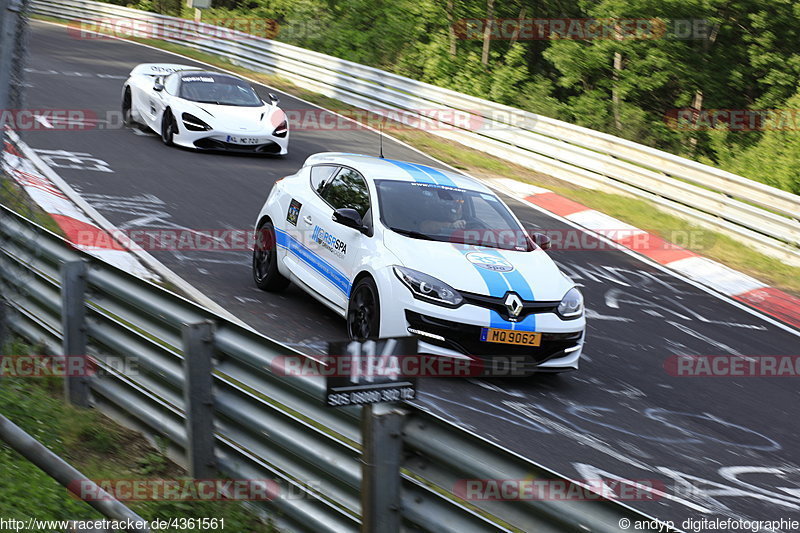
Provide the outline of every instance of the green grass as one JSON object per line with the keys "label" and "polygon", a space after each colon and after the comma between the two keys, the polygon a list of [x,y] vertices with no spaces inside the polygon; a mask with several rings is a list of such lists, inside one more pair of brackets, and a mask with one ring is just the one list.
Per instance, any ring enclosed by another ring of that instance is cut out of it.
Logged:
{"label": "green grass", "polygon": [[15,183],[11,177],[2,176],[0,179],[0,204],[3,205],[45,228],[63,237],[64,235],[61,229],[52,217],[32,201],[25,191]]}
{"label": "green grass", "polygon": [[[386,128],[386,133],[452,166],[475,176],[490,178],[499,177],[510,178],[543,187],[635,226],[655,233],[664,238],[676,233],[702,232],[705,246],[695,252],[741,271],[783,290],[800,295],[800,268],[788,265],[779,260],[759,252],[722,233],[702,228],[683,219],[672,215],[636,198],[577,187],[569,183],[470,148],[423,131],[402,126],[396,129]],[[260,73],[235,65],[224,59],[179,45],[151,39],[130,39],[227,69],[329,109],[348,110],[357,108],[335,99],[297,87],[290,81],[277,76]]]}
{"label": "green grass", "polygon": [[[63,381],[56,378],[0,378],[0,412],[91,479],[186,479],[186,473],[136,433],[120,427],[95,410],[81,409],[65,404],[61,397]],[[104,518],[85,503],[68,494],[66,489],[6,445],[0,443],[0,517],[24,520],[31,516],[43,520],[87,520]],[[158,501],[129,503],[130,508],[145,519],[168,518],[224,518],[226,530],[238,532],[272,532],[275,528],[262,522],[238,502],[193,502]],[[3,353],[21,355],[41,352],[20,342],[15,342],[3,348]]]}

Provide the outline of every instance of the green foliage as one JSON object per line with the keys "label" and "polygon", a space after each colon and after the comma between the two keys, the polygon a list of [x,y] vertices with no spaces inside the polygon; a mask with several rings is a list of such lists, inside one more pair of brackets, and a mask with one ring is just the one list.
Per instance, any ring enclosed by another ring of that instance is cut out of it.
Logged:
{"label": "green foliage", "polygon": [[[756,109],[785,108],[800,83],[800,4],[795,0],[580,0],[576,2],[516,0],[494,1],[493,18],[647,19],[666,29],[664,34],[588,39],[490,40],[488,61],[482,61],[483,43],[480,38],[460,39],[451,29],[459,20],[487,18],[488,0],[215,0],[214,9],[204,11],[204,19],[241,16],[275,20],[280,29],[276,39],[543,115],[554,117],[726,168],[736,168],[753,176],[752,162],[761,157],[784,163],[770,182],[793,191],[791,148],[795,147],[791,133],[763,135],[733,131],[728,134],[675,128],[667,119],[669,113],[697,105],[702,109]],[[174,0],[140,0],[133,6],[160,12],[175,12]],[[695,28],[693,36],[679,35],[675,29]]]}
{"label": "green foliage", "polygon": [[727,170],[800,195],[800,127],[800,89],[796,94],[786,102],[785,107],[790,111],[781,117],[768,121],[761,139],[754,145],[739,152],[733,152],[723,145],[719,148],[721,166]]}

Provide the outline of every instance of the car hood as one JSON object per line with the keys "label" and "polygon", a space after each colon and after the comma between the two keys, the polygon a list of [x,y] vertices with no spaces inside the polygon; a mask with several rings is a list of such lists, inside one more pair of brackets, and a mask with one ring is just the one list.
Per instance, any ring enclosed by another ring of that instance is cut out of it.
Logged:
{"label": "car hood", "polygon": [[203,104],[186,101],[186,111],[196,115],[215,129],[233,133],[241,132],[243,133],[267,130],[271,133],[285,117],[283,111],[273,105],[266,105],[257,107],[230,106],[211,104]]}
{"label": "car hood", "polygon": [[517,292],[524,300],[551,301],[560,301],[574,283],[564,276],[549,256],[540,249],[529,252],[524,252],[409,238],[386,229],[384,236],[384,245],[401,260],[404,266],[438,278],[458,290],[477,294],[500,297],[509,291]]}

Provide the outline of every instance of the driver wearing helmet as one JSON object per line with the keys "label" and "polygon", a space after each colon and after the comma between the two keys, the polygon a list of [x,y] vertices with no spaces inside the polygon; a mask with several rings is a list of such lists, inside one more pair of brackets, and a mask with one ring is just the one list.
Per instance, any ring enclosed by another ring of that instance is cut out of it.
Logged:
{"label": "driver wearing helmet", "polygon": [[443,190],[437,192],[435,206],[427,211],[431,216],[431,218],[420,223],[420,231],[429,234],[441,234],[448,231],[464,229],[467,223],[463,216],[463,209],[464,199],[463,194]]}

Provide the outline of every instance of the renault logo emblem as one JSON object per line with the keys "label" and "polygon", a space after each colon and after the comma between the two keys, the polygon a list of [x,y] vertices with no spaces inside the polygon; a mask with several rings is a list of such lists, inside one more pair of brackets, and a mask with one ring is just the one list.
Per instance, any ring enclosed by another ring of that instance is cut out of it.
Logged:
{"label": "renault logo emblem", "polygon": [[523,305],[521,298],[515,293],[509,293],[506,298],[504,302],[505,305],[508,310],[510,316],[514,317],[518,317],[522,311]]}

